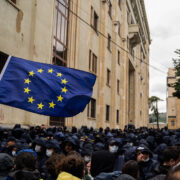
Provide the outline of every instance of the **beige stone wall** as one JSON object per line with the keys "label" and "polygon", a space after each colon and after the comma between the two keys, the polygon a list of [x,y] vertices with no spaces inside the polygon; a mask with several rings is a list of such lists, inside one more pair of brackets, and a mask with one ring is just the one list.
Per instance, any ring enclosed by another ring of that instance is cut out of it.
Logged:
{"label": "beige stone wall", "polygon": [[[0,51],[4,52],[8,54],[27,59],[47,63],[51,63],[52,53],[52,35],[53,21],[54,1],[44,0],[30,0],[32,1],[17,0],[17,4],[14,6],[7,0],[1,0],[0,3]],[[27,125],[49,124],[49,117],[35,114],[14,108],[9,107],[4,105],[0,105],[0,109],[1,113],[0,123],[10,124],[19,123]]]}
{"label": "beige stone wall", "polygon": [[[94,87],[92,96],[96,101],[96,118],[87,118],[87,108],[81,113],[71,118],[66,118],[66,124],[69,128],[73,125],[79,127],[83,125],[91,126],[95,128],[103,127],[118,128],[124,128],[124,124],[133,123],[136,127],[147,126],[149,118],[148,115],[149,79],[149,67],[144,64],[149,62],[149,50],[150,38],[149,31],[144,5],[142,0],[133,1],[127,0],[122,0],[121,9],[116,1],[111,0],[112,8],[112,19],[108,13],[109,1],[95,0],[71,0],[70,5],[71,10],[90,25],[91,17],[91,6],[95,10],[98,16],[98,32],[85,23],[72,13],[69,13],[68,43],[67,66],[85,71],[89,71],[89,49],[97,56],[97,79]],[[47,63],[52,63],[52,44],[53,38],[54,12],[55,0],[17,0],[17,6],[21,11],[23,16],[18,15],[18,10],[6,0],[0,0],[0,50],[6,53],[24,58]],[[44,124],[49,125],[49,117],[26,112],[21,110],[0,105],[0,123],[20,123],[29,125]],[[126,52],[130,52],[129,45],[129,40],[134,37],[135,46],[133,47],[134,55],[138,58],[133,58],[132,54]],[[110,119],[108,123],[105,119],[106,113],[106,105],[110,105]],[[111,42],[111,52],[107,48],[107,37],[109,33],[113,42]],[[111,72],[110,86],[107,86],[106,80],[107,78],[107,67]],[[117,93],[117,79],[120,79],[120,94]],[[119,124],[116,123],[116,111],[119,110]],[[117,55],[118,49],[120,52],[120,66],[117,61]],[[117,22],[119,22],[121,31],[119,36],[117,30]],[[131,14],[133,25],[127,24]],[[142,64],[141,60],[146,61]],[[135,3],[135,6],[130,3]]]}
{"label": "beige stone wall", "polygon": [[[91,126],[96,128],[100,127],[123,128],[126,124],[130,123],[131,112],[133,117],[132,122],[138,127],[148,125],[149,115],[148,101],[149,93],[149,67],[140,61],[130,55],[125,51],[122,50],[122,48],[128,51],[128,43],[127,39],[129,31],[129,26],[127,22],[127,4],[129,4],[131,11],[132,11],[131,2],[122,1],[121,10],[118,5],[118,1],[111,1],[113,7],[112,14],[112,20],[109,16],[108,11],[108,1],[99,1],[91,0],[86,3],[82,0],[76,0],[71,4],[71,8],[84,20],[90,24],[91,5],[99,17],[98,22],[98,30],[107,37],[109,33],[112,39],[115,44],[112,44],[112,49],[111,53],[107,48],[107,39],[100,34],[95,32],[92,28],[85,24],[80,20],[72,16],[70,26],[76,22],[76,35],[71,33],[69,40],[70,42],[74,35],[76,36],[76,47],[72,48],[70,53],[73,51],[76,56],[74,60],[76,62],[75,66],[71,63],[72,67],[79,68],[83,70],[89,71],[88,67],[89,59],[89,49],[91,49],[96,55],[98,59],[97,67],[98,69],[97,74],[97,78],[92,97],[96,100],[96,119],[87,118],[87,109],[82,113],[72,118],[68,118],[67,123],[68,126],[75,125],[79,127],[83,125]],[[145,24],[141,24],[142,32],[144,29],[145,43],[142,41],[134,47],[135,56],[140,59],[144,52],[144,61],[149,64],[149,42],[150,44],[147,28]],[[134,83],[134,89],[130,89],[129,84],[129,60],[134,67],[134,75],[131,79],[130,84]],[[105,122],[106,104],[110,105],[110,122]],[[106,75],[107,67],[111,72],[111,83],[109,88],[106,83],[107,73]],[[116,26],[114,25],[114,21],[119,21],[121,25],[121,34],[120,37],[116,31]],[[143,14],[142,4],[138,1],[137,5],[139,12]],[[120,66],[117,62],[117,51],[119,50],[121,54]],[[117,79],[120,79],[120,94],[117,94]],[[116,110],[119,109],[119,124],[116,123]],[[129,106],[129,102],[132,98],[128,96],[130,92],[134,98]],[[131,12],[135,20],[135,15]],[[140,80],[142,76],[144,80]],[[143,52],[140,51],[143,47]]]}
{"label": "beige stone wall", "polygon": [[[170,87],[167,86],[168,95],[167,100],[167,112],[168,128],[171,129],[175,129],[180,128],[180,99],[179,99],[175,97],[173,97],[173,92],[175,91],[174,88]],[[169,67],[167,79],[167,84],[170,84],[176,82],[176,78],[174,69],[170,68]]]}

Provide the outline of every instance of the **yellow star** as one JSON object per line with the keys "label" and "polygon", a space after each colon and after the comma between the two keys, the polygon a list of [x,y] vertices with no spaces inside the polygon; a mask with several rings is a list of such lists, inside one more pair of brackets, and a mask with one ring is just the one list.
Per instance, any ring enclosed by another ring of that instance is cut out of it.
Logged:
{"label": "yellow star", "polygon": [[38,72],[41,73],[43,72],[43,69],[39,68],[41,69],[38,69]]}
{"label": "yellow star", "polygon": [[32,102],[36,100],[32,98],[34,97],[29,97],[28,100],[28,102],[32,103],[34,103]]}
{"label": "yellow star", "polygon": [[66,84],[68,81],[67,82],[65,78],[62,80],[61,81],[62,84]]}
{"label": "yellow star", "polygon": [[49,108],[54,108],[55,105],[57,105],[53,103],[53,100],[50,104],[49,102]]}
{"label": "yellow star", "polygon": [[53,73],[53,69],[48,69],[48,73],[52,73],[51,74]]}
{"label": "yellow star", "polygon": [[58,101],[61,101],[62,103],[63,97],[61,95],[56,97],[58,98]]}
{"label": "yellow star", "polygon": [[29,74],[29,76],[33,76],[35,73],[32,71],[30,71]]}
{"label": "yellow star", "polygon": [[62,75],[62,73],[57,73],[57,77],[61,77]]}
{"label": "yellow star", "polygon": [[28,87],[26,88],[24,88],[24,93],[30,94],[29,93],[29,91],[31,91]]}
{"label": "yellow star", "polygon": [[24,80],[26,81],[24,83],[30,84],[28,83],[32,82],[28,79],[30,78]]}
{"label": "yellow star", "polygon": [[42,101],[40,104],[36,104],[38,105],[38,109],[42,109],[44,105],[43,106]]}
{"label": "yellow star", "polygon": [[61,91],[65,93],[69,90],[65,88],[67,87],[61,88],[63,90]]}

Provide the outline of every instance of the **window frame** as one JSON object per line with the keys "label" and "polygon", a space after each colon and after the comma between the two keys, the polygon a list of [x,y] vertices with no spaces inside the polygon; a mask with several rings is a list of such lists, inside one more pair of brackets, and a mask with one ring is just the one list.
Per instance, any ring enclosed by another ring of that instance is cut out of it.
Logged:
{"label": "window frame", "polygon": [[111,53],[111,43],[112,39],[111,41],[111,36],[108,32],[108,39],[107,48]]}
{"label": "window frame", "polygon": [[91,8],[91,18],[90,23],[91,21],[91,26],[97,34],[98,31],[98,23],[99,17],[97,13],[94,9],[92,5]]}
{"label": "window frame", "polygon": [[119,124],[119,109],[117,109],[116,112],[116,124]]}
{"label": "window frame", "polygon": [[96,117],[96,99],[92,98],[91,98],[89,103],[87,107],[87,116],[88,118],[92,118],[95,119]]}
{"label": "window frame", "polygon": [[118,65],[120,65],[120,58],[121,54],[119,49],[118,52],[118,56],[117,61],[118,59]]}
{"label": "window frame", "polygon": [[95,74],[97,74],[97,56],[93,53],[91,49],[89,51],[89,71]]}
{"label": "window frame", "polygon": [[111,78],[111,73],[110,69],[107,68],[107,77],[106,82],[107,86],[109,86],[110,88]]}
{"label": "window frame", "polygon": [[112,5],[111,1],[109,1],[108,10],[109,17],[112,19]]}
{"label": "window frame", "polygon": [[109,123],[110,119],[110,105],[107,105],[106,103],[106,121],[108,121]]}

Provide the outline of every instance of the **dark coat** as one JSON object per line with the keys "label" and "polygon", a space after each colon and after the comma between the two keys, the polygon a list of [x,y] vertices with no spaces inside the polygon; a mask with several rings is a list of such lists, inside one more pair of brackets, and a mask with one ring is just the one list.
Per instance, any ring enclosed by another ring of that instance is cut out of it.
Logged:
{"label": "dark coat", "polygon": [[150,160],[146,162],[142,162],[138,163],[140,171],[140,180],[147,180],[155,176],[156,175],[157,175],[156,169],[157,170],[159,166],[159,163],[157,161],[150,159]]}
{"label": "dark coat", "polygon": [[38,171],[37,170],[33,171],[23,170],[19,170],[15,171],[9,174],[9,176],[7,180],[38,180],[40,179],[40,175]]}

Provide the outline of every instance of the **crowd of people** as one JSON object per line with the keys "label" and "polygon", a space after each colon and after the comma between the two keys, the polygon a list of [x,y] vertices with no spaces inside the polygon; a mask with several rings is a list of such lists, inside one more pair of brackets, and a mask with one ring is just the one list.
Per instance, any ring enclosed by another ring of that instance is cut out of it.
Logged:
{"label": "crowd of people", "polygon": [[101,128],[97,129],[89,128],[83,125],[79,130],[75,127],[68,129],[65,127],[50,127],[46,128],[44,125],[40,126],[32,127],[28,129],[23,128],[18,123],[11,129],[7,129],[0,127],[0,180],[77,180],[81,179],[86,180],[149,180],[176,180],[180,179],[180,130],[170,130],[166,127],[158,130],[156,129],[149,129],[146,127],[136,128],[132,125],[127,125],[123,130],[119,129]]}

